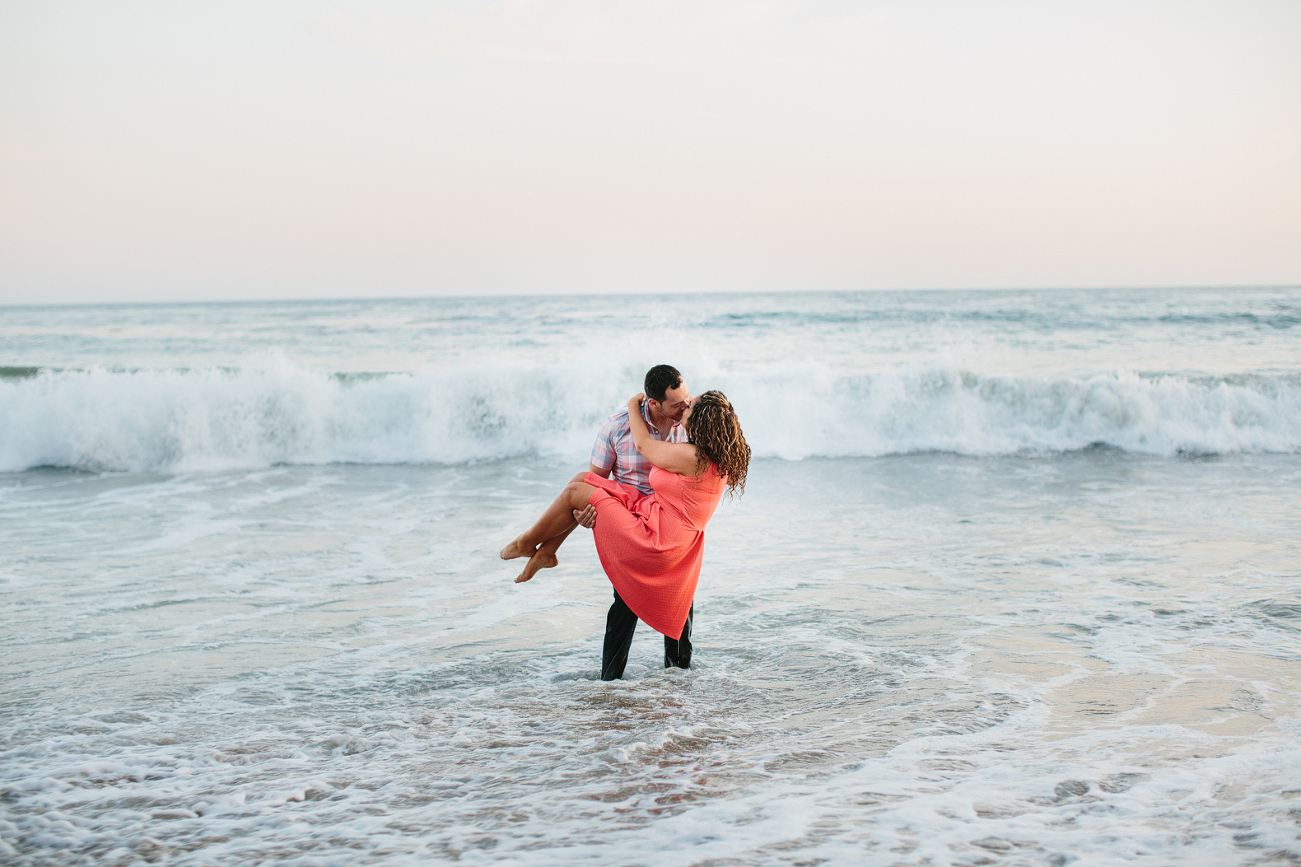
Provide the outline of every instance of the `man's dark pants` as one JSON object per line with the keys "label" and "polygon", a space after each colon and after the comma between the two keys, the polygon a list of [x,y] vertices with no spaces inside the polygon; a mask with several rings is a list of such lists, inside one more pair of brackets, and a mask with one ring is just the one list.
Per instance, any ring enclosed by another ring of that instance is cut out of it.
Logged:
{"label": "man's dark pants", "polygon": [[[607,624],[604,642],[601,679],[605,681],[620,679],[623,675],[638,618],[615,591],[614,601],[607,615]],[[690,668],[692,647],[690,638],[694,609],[692,604],[679,640],[664,636],[664,667]]]}

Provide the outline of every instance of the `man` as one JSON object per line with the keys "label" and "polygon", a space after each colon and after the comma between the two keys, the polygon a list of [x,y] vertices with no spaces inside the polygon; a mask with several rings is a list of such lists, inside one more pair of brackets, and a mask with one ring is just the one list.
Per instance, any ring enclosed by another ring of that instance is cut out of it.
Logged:
{"label": "man", "polygon": [[[628,410],[625,406],[606,420],[596,438],[590,461],[590,471],[601,477],[632,486],[646,494],[653,493],[648,478],[652,464],[635,449],[630,432]],[[679,423],[688,405],[689,392],[679,371],[668,365],[658,365],[646,373],[643,389],[647,397],[640,410],[652,437],[666,442],[687,443],[687,434]],[[602,680],[614,680],[622,677],[638,619],[615,591],[614,602],[608,612],[602,663]],[[679,639],[664,637],[664,667],[689,668],[692,648],[690,637],[694,611],[692,606]],[[544,546],[534,555],[550,566],[555,564],[555,549],[564,537]],[[575,520],[589,529],[595,525],[596,511],[590,504],[585,510],[574,512]]]}

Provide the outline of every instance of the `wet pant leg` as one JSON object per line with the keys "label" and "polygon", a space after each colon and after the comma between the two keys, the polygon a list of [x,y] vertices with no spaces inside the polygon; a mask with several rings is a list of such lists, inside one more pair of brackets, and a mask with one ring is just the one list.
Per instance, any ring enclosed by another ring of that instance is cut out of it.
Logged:
{"label": "wet pant leg", "polygon": [[675,640],[665,635],[664,640],[664,668],[675,667],[686,669],[690,668],[692,650],[691,633],[694,616],[694,603],[689,611],[680,638]]}
{"label": "wet pant leg", "polygon": [[626,665],[631,644],[638,620],[636,616],[615,591],[614,600],[607,615],[607,623],[604,641],[601,678],[604,682],[622,678]]}

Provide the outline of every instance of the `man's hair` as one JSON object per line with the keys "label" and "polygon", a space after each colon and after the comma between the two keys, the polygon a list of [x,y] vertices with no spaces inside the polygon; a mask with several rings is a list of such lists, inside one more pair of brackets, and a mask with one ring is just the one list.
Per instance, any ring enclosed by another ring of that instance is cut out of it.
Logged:
{"label": "man's hair", "polygon": [[678,370],[668,364],[661,364],[650,369],[645,376],[644,387],[644,392],[648,398],[661,402],[665,399],[667,390],[680,387],[682,383],[682,376]]}

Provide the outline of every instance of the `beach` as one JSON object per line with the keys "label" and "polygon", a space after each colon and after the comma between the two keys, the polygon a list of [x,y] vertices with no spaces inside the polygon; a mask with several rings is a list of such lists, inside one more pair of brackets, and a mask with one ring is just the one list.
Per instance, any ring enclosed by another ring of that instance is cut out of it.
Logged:
{"label": "beach", "polygon": [[[0,308],[0,584],[7,624],[0,632],[0,856],[13,865],[169,863],[779,865],[813,864],[1132,865],[1281,863],[1301,858],[1301,595],[1301,288],[594,296]],[[560,550],[561,565],[520,586],[497,554],[586,462],[595,432],[661,361],[679,367],[693,393],[719,387],[732,399],[755,454],[744,497],[723,503],[707,530],[689,671],[661,669],[659,636],[641,626],[623,682],[599,681],[600,642],[611,590],[583,529]]]}

